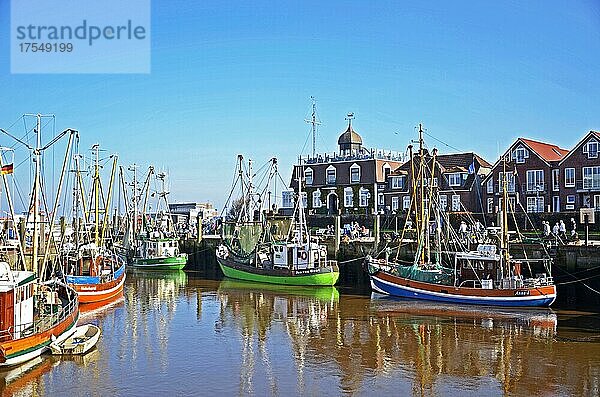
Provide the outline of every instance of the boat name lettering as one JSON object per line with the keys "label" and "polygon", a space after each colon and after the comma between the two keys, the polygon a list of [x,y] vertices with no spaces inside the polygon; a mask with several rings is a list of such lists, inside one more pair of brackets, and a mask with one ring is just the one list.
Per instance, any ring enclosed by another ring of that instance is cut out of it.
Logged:
{"label": "boat name lettering", "polygon": [[514,293],[515,296],[528,296],[530,295],[530,291],[528,290],[516,290]]}

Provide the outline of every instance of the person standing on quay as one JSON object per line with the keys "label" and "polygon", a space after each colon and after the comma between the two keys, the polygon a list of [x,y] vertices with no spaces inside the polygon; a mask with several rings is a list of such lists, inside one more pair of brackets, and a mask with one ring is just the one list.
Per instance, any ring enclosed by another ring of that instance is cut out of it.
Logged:
{"label": "person standing on quay", "polygon": [[543,221],[542,223],[543,227],[543,231],[545,239],[546,238],[548,238],[551,232],[551,229],[548,221]]}
{"label": "person standing on quay", "polygon": [[566,239],[566,226],[562,219],[561,218],[559,225],[559,234],[561,238],[562,239]]}

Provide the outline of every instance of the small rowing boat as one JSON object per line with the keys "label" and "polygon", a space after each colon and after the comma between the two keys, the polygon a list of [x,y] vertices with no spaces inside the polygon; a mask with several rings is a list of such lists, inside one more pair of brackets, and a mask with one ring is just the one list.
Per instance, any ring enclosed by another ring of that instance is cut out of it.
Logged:
{"label": "small rowing boat", "polygon": [[84,354],[94,347],[98,341],[101,334],[100,328],[92,324],[87,324],[82,326],[76,327],[75,331],[68,337],[62,341],[55,341],[49,345],[53,355],[79,355]]}

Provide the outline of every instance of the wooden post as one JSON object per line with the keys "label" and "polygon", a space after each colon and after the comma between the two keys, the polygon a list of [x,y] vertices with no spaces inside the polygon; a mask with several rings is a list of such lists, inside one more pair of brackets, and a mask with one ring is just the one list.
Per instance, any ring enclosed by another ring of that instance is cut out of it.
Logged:
{"label": "wooden post", "polygon": [[339,250],[341,237],[340,228],[341,218],[339,214],[334,215],[334,223],[335,243],[335,254],[336,256]]}
{"label": "wooden post", "polygon": [[202,228],[203,213],[201,210],[198,214],[197,219],[197,242],[199,243],[202,241],[203,237],[203,226]]}
{"label": "wooden post", "polygon": [[61,237],[64,236],[66,229],[65,218],[66,217],[62,216],[60,218],[60,223]]}
{"label": "wooden post", "polygon": [[375,215],[374,224],[374,235],[375,239],[374,244],[375,248],[379,245],[380,239],[380,215],[378,214]]}

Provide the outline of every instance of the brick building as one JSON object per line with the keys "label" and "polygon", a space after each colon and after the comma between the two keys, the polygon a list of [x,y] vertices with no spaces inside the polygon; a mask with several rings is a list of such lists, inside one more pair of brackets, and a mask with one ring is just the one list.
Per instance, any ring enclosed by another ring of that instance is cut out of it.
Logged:
{"label": "brick building", "polygon": [[[386,188],[386,178],[388,174],[402,164],[403,157],[401,153],[388,150],[368,149],[363,146],[362,138],[352,127],[353,114],[349,114],[347,118],[348,124],[347,128],[338,138],[338,152],[311,156],[301,157],[295,166],[290,185],[293,189],[297,191],[297,181],[295,177],[297,172],[303,173],[305,182],[303,189],[304,203],[310,214],[373,214],[383,209],[378,198]],[[283,208],[293,206],[290,191],[283,198]]]}
{"label": "brick building", "polygon": [[493,166],[491,171],[483,180],[483,194],[486,212],[490,214],[497,212],[500,207],[503,194],[502,187],[504,173],[506,173],[507,187],[507,192],[509,203],[509,211],[522,212],[542,212],[559,211],[560,205],[558,201],[554,202],[554,197],[559,195],[553,180],[557,174],[561,162],[567,155],[569,151],[556,145],[523,138],[518,138],[508,149]]}
{"label": "brick building", "polygon": [[[473,152],[437,155],[433,178],[433,185],[438,188],[440,207],[450,212],[482,212],[481,180],[491,170],[491,164]],[[386,212],[397,213],[409,209],[412,192],[412,184],[411,175],[412,161],[408,161],[390,173],[383,194],[379,196],[380,201]],[[432,157],[426,153],[427,162],[431,168]]]}

